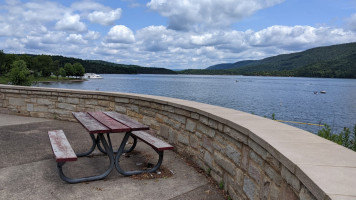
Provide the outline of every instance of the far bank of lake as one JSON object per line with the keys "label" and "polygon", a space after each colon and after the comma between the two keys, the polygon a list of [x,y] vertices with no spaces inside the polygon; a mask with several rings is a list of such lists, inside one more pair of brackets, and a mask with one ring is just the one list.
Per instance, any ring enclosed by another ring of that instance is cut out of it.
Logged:
{"label": "far bank of lake", "polygon": [[[62,82],[38,83],[37,86],[44,87],[90,90],[121,92],[146,94],[171,97],[201,102],[235,109],[254,114],[271,118],[273,113],[276,119],[280,120],[319,124],[328,124],[332,127],[333,131],[339,133],[345,127],[352,128],[356,123],[356,79],[305,78],[285,77],[262,77],[240,76],[220,76],[198,75],[133,75],[111,74],[100,74],[104,79],[89,79],[88,81],[76,82]],[[315,126],[302,124],[288,123],[291,125],[316,133],[321,127]],[[325,95],[319,92],[326,91]]]}

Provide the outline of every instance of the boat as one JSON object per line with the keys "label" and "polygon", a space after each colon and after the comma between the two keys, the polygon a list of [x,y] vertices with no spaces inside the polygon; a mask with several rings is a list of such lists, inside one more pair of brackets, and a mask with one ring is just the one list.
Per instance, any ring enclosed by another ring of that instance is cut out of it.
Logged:
{"label": "boat", "polygon": [[85,73],[83,77],[87,79],[101,79],[104,78],[99,75],[94,73]]}
{"label": "boat", "polygon": [[320,91],[320,93],[325,94],[326,92],[327,91],[324,90]]}

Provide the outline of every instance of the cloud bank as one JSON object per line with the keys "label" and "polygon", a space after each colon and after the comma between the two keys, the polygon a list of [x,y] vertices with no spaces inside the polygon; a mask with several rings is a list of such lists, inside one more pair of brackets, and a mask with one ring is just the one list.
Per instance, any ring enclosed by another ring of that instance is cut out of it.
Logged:
{"label": "cloud bank", "polygon": [[356,13],[345,20],[344,28],[324,26],[295,25],[291,26],[275,25],[258,30],[234,30],[230,26],[261,10],[284,2],[280,0],[223,0],[219,1],[207,0],[174,1],[162,0],[152,0],[146,5],[149,12],[156,12],[168,19],[168,25],[153,25],[139,28],[135,30],[128,24],[121,24],[121,18],[126,12],[121,8],[109,7],[94,1],[78,1],[66,6],[60,3],[45,0],[24,2],[16,1],[8,1],[0,6],[0,48],[6,52],[19,53],[55,54],[78,57],[85,59],[99,59],[114,62],[147,66],[181,69],[190,68],[205,68],[214,64],[250,59],[258,59],[283,53],[289,53],[315,47],[356,41]]}

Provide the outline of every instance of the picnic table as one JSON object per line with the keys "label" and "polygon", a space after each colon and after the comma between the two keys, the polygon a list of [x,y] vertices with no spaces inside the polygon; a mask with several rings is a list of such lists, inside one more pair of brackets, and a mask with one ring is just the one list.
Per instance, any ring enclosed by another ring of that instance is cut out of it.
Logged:
{"label": "picnic table", "polygon": [[[59,175],[61,179],[69,183],[77,183],[98,180],[102,179],[109,175],[115,166],[117,171],[125,176],[156,171],[161,166],[163,159],[163,152],[166,150],[172,150],[174,147],[144,131],[149,129],[149,127],[122,114],[113,111],[107,112],[99,112],[73,112],[72,114],[83,127],[87,130],[92,141],[92,145],[88,151],[80,153],[75,153],[62,130],[54,130],[48,132],[53,152],[56,158]],[[88,156],[94,151],[96,147],[103,153],[109,156],[110,164],[107,170],[103,173],[99,175],[94,175],[89,177],[75,178],[67,177],[63,172],[63,166],[66,162],[75,161],[80,157]],[[157,164],[153,167],[145,170],[127,171],[123,170],[120,166],[120,157],[125,153],[131,152],[136,147],[138,139],[149,145],[156,151],[159,156]],[[117,152],[113,148],[110,136],[111,133],[125,133]],[[124,150],[130,136],[133,138],[133,143],[129,149]]]}

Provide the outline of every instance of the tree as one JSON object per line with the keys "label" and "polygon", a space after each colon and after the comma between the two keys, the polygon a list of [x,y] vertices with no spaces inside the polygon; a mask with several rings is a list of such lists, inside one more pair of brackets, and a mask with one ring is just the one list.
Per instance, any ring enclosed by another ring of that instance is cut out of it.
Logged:
{"label": "tree", "polygon": [[73,65],[73,73],[74,71],[73,75],[77,77],[79,76],[83,76],[85,72],[85,70],[83,66],[79,63],[78,62],[74,64]]}
{"label": "tree", "polygon": [[64,68],[62,66],[59,70],[59,75],[64,78],[65,76],[66,78],[66,72]]}
{"label": "tree", "polygon": [[65,69],[66,76],[73,76],[74,74],[74,69],[71,63],[66,63],[64,66],[64,71]]}
{"label": "tree", "polygon": [[11,71],[10,72],[10,81],[15,85],[27,85],[27,86],[31,85],[31,81],[32,77],[30,77],[30,72],[26,65],[26,62],[22,60],[18,60],[13,62]]}
{"label": "tree", "polygon": [[41,75],[45,77],[46,77],[50,76],[52,71],[51,67],[53,62],[52,57],[48,55],[38,55],[40,56],[36,56],[34,60],[34,66],[33,66],[35,71],[41,72]]}

